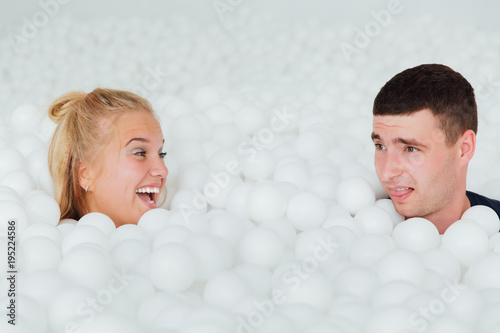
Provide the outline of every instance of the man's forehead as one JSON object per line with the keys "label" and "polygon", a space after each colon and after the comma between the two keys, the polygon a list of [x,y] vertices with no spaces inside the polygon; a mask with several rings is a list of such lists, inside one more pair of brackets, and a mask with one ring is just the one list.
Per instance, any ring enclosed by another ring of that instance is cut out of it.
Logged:
{"label": "man's forehead", "polygon": [[432,145],[433,142],[444,142],[445,135],[439,125],[437,118],[429,110],[425,110],[406,115],[382,115],[374,116],[373,123],[372,140],[390,141],[396,143],[415,142],[419,142],[423,145]]}
{"label": "man's forehead", "polygon": [[414,112],[410,114],[398,115],[375,115],[373,119],[373,127],[390,128],[412,128],[416,129],[421,128],[425,129],[430,127],[433,128],[438,124],[438,120],[432,113],[430,110],[425,109],[420,111]]}

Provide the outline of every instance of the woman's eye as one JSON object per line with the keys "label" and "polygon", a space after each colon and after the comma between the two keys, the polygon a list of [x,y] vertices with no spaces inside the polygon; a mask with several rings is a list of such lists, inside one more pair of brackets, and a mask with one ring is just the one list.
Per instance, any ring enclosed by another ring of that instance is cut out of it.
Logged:
{"label": "woman's eye", "polygon": [[160,158],[162,159],[168,154],[165,152],[163,152],[159,154]]}
{"label": "woman's eye", "polygon": [[134,155],[140,156],[144,157],[146,154],[146,152],[144,151],[137,151],[139,152],[135,152]]}

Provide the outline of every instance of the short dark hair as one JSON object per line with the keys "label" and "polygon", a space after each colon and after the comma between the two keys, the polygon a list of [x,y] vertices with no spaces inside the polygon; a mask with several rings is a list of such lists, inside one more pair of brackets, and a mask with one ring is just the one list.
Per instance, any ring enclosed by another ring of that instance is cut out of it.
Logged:
{"label": "short dark hair", "polygon": [[383,86],[374,100],[373,115],[408,115],[428,108],[438,119],[440,127],[445,134],[447,145],[453,145],[465,131],[470,129],[477,133],[478,122],[477,117],[477,107],[473,89],[469,82],[459,73],[444,65],[438,64],[424,64],[406,70],[396,75]]}

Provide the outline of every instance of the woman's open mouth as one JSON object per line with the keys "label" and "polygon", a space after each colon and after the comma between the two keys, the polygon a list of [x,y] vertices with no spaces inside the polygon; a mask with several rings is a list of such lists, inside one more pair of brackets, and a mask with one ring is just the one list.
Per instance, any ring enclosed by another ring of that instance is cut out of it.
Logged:
{"label": "woman's open mouth", "polygon": [[136,195],[150,208],[156,208],[157,198],[159,191],[160,193],[160,187],[145,186],[137,189],[136,190]]}

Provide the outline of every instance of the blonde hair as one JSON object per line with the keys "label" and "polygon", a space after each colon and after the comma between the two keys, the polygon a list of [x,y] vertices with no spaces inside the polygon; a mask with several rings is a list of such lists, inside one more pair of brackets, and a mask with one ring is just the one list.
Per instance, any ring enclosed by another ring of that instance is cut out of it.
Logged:
{"label": "blonde hair", "polygon": [[[111,133],[103,133],[102,120],[115,120],[125,112],[146,112],[158,118],[151,105],[147,100],[133,93],[119,90],[98,88],[87,94],[87,93],[79,91],[70,92],[53,101],[48,110],[49,118],[57,124],[49,149],[48,158],[49,169],[54,185],[54,194],[61,211],[61,220],[68,218],[77,220],[89,212],[84,189],[79,185],[79,161],[93,161],[105,144],[111,141]],[[159,202],[160,207],[166,199],[166,188]]]}

